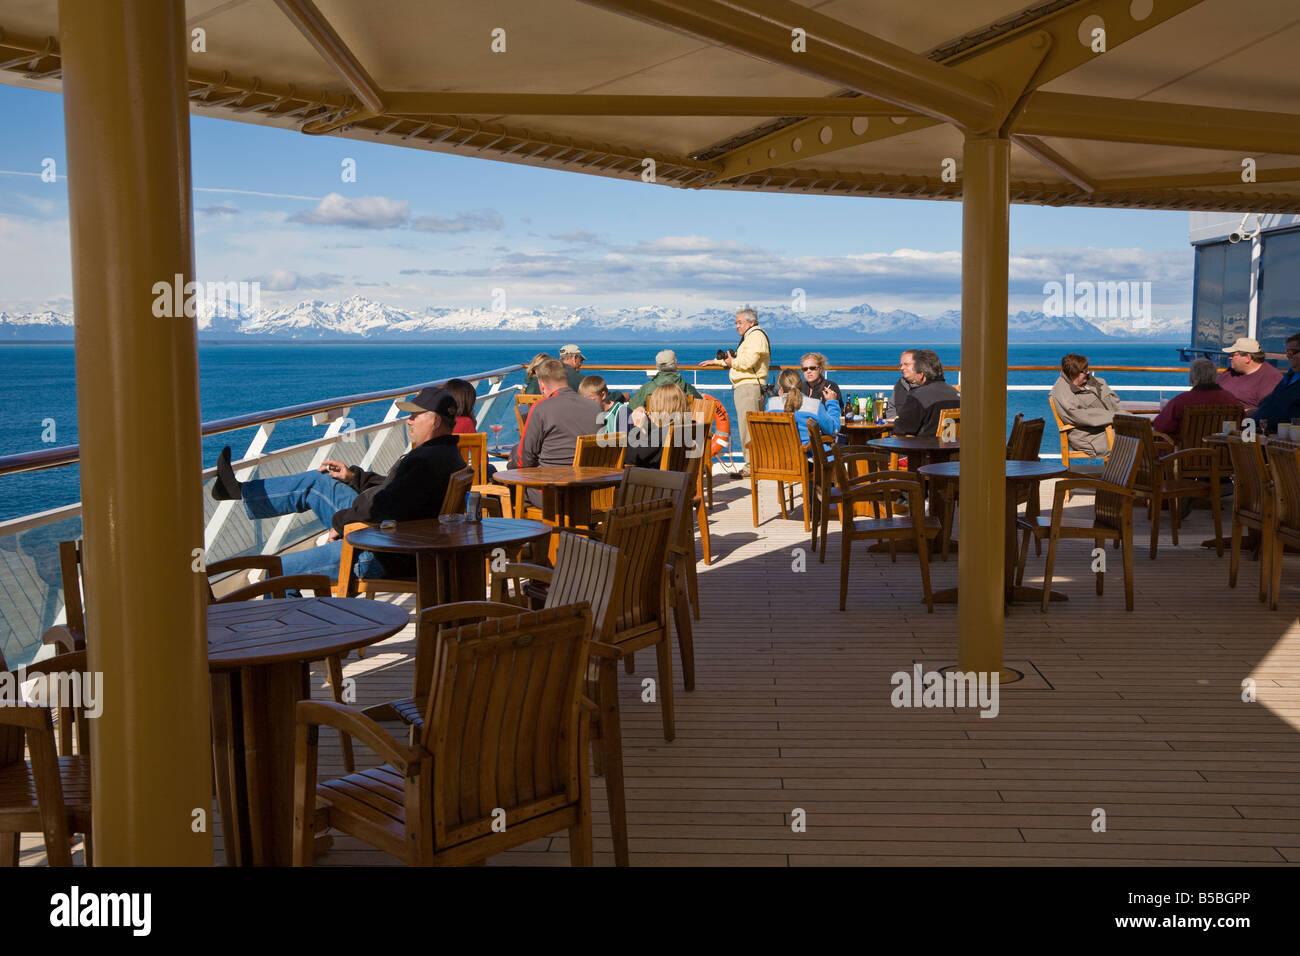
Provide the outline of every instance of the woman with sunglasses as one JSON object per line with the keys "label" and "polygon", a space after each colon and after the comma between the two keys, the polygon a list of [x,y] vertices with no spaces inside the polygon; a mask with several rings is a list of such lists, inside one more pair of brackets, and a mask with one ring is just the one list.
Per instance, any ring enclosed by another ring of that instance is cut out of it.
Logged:
{"label": "woman with sunglasses", "polygon": [[827,359],[823,354],[814,352],[803,355],[800,361],[802,379],[798,389],[805,395],[817,400],[822,400],[825,389],[829,388],[834,394],[835,401],[842,406],[844,401],[839,386],[825,377]]}

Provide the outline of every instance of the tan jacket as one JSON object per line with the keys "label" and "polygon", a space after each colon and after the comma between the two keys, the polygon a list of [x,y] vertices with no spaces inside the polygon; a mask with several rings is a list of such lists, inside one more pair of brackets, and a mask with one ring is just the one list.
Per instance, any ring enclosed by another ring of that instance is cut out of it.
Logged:
{"label": "tan jacket", "polygon": [[730,381],[733,386],[745,384],[756,384],[761,385],[766,383],[770,362],[770,344],[765,333],[758,325],[753,325],[746,331],[737,350],[729,372]]}

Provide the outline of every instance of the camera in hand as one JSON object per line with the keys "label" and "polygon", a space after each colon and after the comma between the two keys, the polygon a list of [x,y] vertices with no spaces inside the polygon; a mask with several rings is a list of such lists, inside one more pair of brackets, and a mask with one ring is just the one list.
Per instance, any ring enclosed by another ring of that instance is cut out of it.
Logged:
{"label": "camera in hand", "polygon": [[717,349],[715,356],[716,360],[720,361],[724,361],[728,358],[734,358],[736,354],[734,350],[728,349]]}

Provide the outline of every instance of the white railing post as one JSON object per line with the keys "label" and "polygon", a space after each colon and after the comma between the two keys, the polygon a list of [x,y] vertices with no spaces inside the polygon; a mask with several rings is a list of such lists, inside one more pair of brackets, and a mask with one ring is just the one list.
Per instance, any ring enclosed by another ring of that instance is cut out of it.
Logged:
{"label": "white railing post", "polygon": [[[394,429],[390,428],[382,430],[372,441],[360,463],[361,468],[369,470],[381,449]],[[400,410],[394,401],[383,418],[383,423],[389,423],[397,420]]]}
{"label": "white railing post", "polygon": [[[205,553],[210,552],[221,531],[224,527],[235,505],[234,501],[227,500],[219,503],[205,530],[204,541]],[[275,427],[275,422],[268,422],[261,425],[245,452],[238,460],[245,460],[259,455],[264,449]],[[236,472],[236,479],[243,482],[251,477],[256,467],[255,462],[254,465],[243,468]]]}

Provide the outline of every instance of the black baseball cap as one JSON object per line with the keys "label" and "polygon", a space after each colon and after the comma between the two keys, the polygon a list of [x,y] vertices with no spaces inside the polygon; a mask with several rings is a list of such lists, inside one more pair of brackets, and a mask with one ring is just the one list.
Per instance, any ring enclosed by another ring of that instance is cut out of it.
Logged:
{"label": "black baseball cap", "polygon": [[453,421],[458,416],[459,408],[458,402],[450,392],[440,388],[431,387],[423,389],[409,401],[399,401],[395,404],[400,410],[414,414],[426,411],[434,412],[448,421]]}

